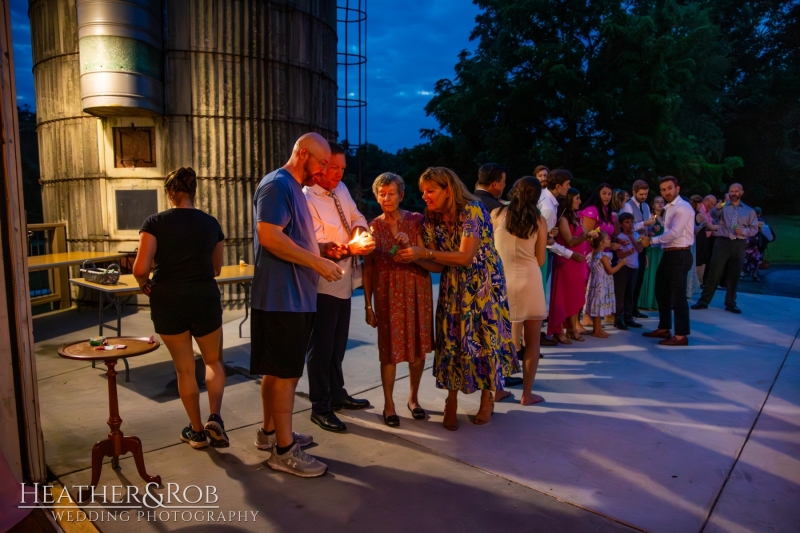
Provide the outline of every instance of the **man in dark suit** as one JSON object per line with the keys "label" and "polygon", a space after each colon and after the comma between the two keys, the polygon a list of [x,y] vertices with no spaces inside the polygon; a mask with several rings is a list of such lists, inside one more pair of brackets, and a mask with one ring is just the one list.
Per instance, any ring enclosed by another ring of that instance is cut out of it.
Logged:
{"label": "man in dark suit", "polygon": [[475,190],[475,196],[481,201],[488,212],[490,213],[495,209],[504,205],[499,199],[504,191],[506,184],[506,172],[504,167],[494,163],[487,163],[480,167],[478,173],[478,179]]}

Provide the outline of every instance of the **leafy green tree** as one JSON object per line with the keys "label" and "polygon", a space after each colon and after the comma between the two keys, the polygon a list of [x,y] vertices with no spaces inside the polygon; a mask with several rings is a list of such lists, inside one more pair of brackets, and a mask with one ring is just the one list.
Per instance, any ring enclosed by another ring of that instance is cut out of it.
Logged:
{"label": "leafy green tree", "polygon": [[715,186],[741,164],[741,160],[725,156],[723,134],[718,125],[721,111],[719,95],[725,79],[727,51],[707,9],[697,4],[684,4],[671,0],[622,4],[606,0],[587,2],[563,2],[555,0],[475,0],[482,9],[471,37],[480,41],[475,55],[461,53],[454,80],[440,80],[425,111],[436,118],[446,136],[477,161],[490,159],[508,163],[512,177],[531,173],[536,163],[567,167],[586,185],[604,180],[623,186],[638,178],[653,180],[667,173],[678,174],[688,187],[703,192]]}
{"label": "leafy green tree", "polygon": [[27,105],[18,108],[20,131],[20,149],[25,210],[28,223],[43,223],[43,214],[41,188],[39,184],[40,174],[39,163],[38,140],[36,130],[36,116]]}

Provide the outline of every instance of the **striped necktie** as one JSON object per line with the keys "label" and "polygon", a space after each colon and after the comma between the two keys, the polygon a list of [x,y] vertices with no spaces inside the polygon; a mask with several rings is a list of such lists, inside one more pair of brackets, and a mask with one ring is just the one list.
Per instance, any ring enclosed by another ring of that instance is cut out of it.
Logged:
{"label": "striped necktie", "polygon": [[738,206],[732,204],[731,207],[732,208],[731,225],[732,234],[731,238],[734,239],[739,238],[735,231],[739,226]]}
{"label": "striped necktie", "polygon": [[330,195],[333,199],[337,208],[339,215],[344,226],[347,232],[348,236],[352,237],[352,233],[351,228],[343,209],[341,204],[334,190],[330,191]]}

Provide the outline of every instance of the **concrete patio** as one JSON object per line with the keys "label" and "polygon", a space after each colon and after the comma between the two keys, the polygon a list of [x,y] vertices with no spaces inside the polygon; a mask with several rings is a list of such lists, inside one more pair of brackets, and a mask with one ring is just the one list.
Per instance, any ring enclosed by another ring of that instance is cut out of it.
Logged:
{"label": "concrete patio", "polygon": [[[478,427],[470,423],[480,397],[459,395],[459,431],[450,433],[440,426],[445,395],[426,371],[420,400],[430,419],[416,422],[405,409],[406,369],[400,366],[395,398],[402,424],[397,430],[384,426],[375,331],[363,322],[363,296],[355,296],[345,374],[350,393],[371,399],[373,409],[341,412],[349,430],[341,435],[324,432],[309,421],[309,403],[300,396],[296,400],[295,430],[313,434],[316,442],[308,451],[330,465],[328,474],[312,481],[277,473],[265,466],[268,455],[252,446],[260,418],[259,382],[248,376],[249,339],[237,337],[243,311],[225,312],[225,361],[229,368],[223,411],[232,447],[194,451],[177,438],[187,419],[177,394],[172,363],[165,348],[131,360],[131,382],[117,376],[123,432],[142,438],[148,473],[161,475],[164,483],[217,487],[219,512],[257,512],[256,518],[211,524],[191,518],[148,521],[132,510],[129,521],[96,521],[101,531],[415,531],[474,531],[500,528],[511,531],[793,532],[800,531],[800,419],[800,299],[740,294],[741,317],[720,310],[723,294],[718,294],[711,310],[692,313],[692,346],[684,350],[661,347],[637,333],[609,330],[612,338],[545,349],[535,387],[547,402],[527,408],[512,400],[498,404],[490,425]],[[73,486],[89,484],[91,447],[108,433],[105,370],[56,356],[58,345],[97,334],[96,311],[70,312],[38,318],[34,323],[42,420],[49,469],[78,498]],[[118,471],[105,464],[100,484],[145,486],[128,455]],[[152,335],[148,309],[128,308],[122,324],[126,335]],[[654,318],[644,321],[646,329],[656,327]],[[204,391],[200,403],[208,413]],[[308,391],[303,379],[298,394]]]}

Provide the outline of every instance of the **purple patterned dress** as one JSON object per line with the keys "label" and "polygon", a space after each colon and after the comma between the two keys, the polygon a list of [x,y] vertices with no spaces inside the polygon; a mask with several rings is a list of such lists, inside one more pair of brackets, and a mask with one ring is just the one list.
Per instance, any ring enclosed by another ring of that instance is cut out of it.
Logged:
{"label": "purple patterned dress", "polygon": [[480,390],[503,390],[504,378],[521,370],[511,336],[511,327],[503,265],[494,245],[493,230],[488,213],[480,202],[470,202],[460,212],[452,231],[443,223],[426,218],[423,228],[423,240],[427,247],[432,243],[437,251],[451,252],[458,251],[463,237],[479,238],[481,242],[472,263],[465,267],[445,267],[441,274],[438,300],[435,318],[436,339],[433,371],[437,387],[471,393]]}

